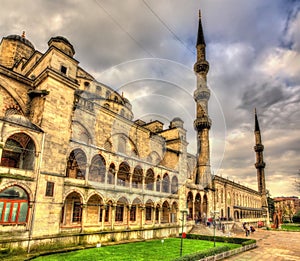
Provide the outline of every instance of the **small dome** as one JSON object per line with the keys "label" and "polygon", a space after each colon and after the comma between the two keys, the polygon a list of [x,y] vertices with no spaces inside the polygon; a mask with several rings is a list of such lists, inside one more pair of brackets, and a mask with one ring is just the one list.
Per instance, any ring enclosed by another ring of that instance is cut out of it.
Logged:
{"label": "small dome", "polygon": [[[50,46],[54,43],[59,43],[57,44],[62,43],[65,44],[67,47],[68,45],[68,47],[71,52],[70,54],[73,56],[75,53],[75,51],[72,44],[64,37],[62,36],[54,36],[56,37],[52,37],[48,42],[48,46]],[[55,46],[59,47],[57,45]],[[61,49],[60,47],[59,49]],[[64,47],[63,49],[65,49]]]}
{"label": "small dome", "polygon": [[20,41],[26,45],[32,48],[33,49],[35,49],[32,43],[27,39],[26,38],[19,35],[10,35],[4,38],[7,39],[8,39]]}
{"label": "small dome", "polygon": [[185,122],[179,117],[175,117],[172,121],[172,122],[176,121]]}

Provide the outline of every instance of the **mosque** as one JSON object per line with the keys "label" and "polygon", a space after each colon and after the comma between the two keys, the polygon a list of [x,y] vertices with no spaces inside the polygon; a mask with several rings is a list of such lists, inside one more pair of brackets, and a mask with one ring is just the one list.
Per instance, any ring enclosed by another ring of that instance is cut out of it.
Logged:
{"label": "mosque", "polygon": [[257,179],[258,191],[211,173],[209,131],[213,126],[208,112],[210,93],[207,83],[209,64],[206,59],[206,45],[200,16],[196,43],[197,55],[194,69],[197,80],[194,95],[196,110],[195,128],[198,146],[196,156],[188,153],[188,144],[183,120],[175,116],[166,127],[159,119],[148,122],[134,118],[131,102],[120,93],[96,80],[92,75],[79,66],[73,45],[63,36],[52,37],[48,42],[48,49],[42,54],[24,35],[10,35],[2,38],[0,45],[0,163],[0,246],[6,248],[22,248],[32,252],[42,245],[61,247],[82,244],[94,244],[102,242],[158,238],[178,235],[183,224],[187,231],[195,225],[195,220],[203,221],[217,214],[226,225],[238,222],[256,222],[268,216],[262,143],[257,114],[254,129]]}

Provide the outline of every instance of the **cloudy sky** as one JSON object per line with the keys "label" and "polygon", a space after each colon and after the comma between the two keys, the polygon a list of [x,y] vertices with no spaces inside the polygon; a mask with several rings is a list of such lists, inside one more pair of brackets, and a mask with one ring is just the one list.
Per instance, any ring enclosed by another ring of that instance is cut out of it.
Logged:
{"label": "cloudy sky", "polygon": [[135,119],[151,120],[158,119],[164,123],[167,129],[169,121],[178,116],[183,119],[188,132],[189,152],[196,153],[195,132],[192,127],[195,116],[195,106],[193,95],[196,85],[193,67],[196,58],[195,49],[198,21],[198,10],[202,9],[202,19],[207,47],[207,59],[210,64],[208,83],[212,93],[209,105],[209,113],[213,121],[211,132],[211,162],[213,172],[257,190],[254,145],[254,108],[257,108],[263,143],[265,147],[264,155],[266,164],[266,182],[272,196],[300,196],[295,190],[293,185],[300,166],[300,114],[299,110],[300,94],[300,1],[284,0],[197,0],[192,1],[176,0],[90,0],[82,1],[76,0],[29,0],[25,1],[9,0],[2,0],[0,12],[1,19],[0,30],[2,37],[12,34],[20,34],[26,30],[26,36],[34,45],[37,50],[44,52],[47,48],[47,42],[53,36],[65,36],[73,45],[76,51],[75,58],[80,62],[80,66],[92,74],[96,79],[121,92],[132,102]]}

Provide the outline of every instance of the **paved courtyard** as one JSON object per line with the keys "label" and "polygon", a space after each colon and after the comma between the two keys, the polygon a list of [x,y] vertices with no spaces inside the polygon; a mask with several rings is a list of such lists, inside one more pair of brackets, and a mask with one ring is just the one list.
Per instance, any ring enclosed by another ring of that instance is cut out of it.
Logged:
{"label": "paved courtyard", "polygon": [[[271,261],[296,261],[300,260],[300,232],[271,231],[257,229],[257,231],[250,235],[250,238],[256,239],[258,247],[254,249],[223,260],[246,261],[266,261],[264,260]],[[241,237],[245,237],[244,234],[238,234],[235,236]]]}

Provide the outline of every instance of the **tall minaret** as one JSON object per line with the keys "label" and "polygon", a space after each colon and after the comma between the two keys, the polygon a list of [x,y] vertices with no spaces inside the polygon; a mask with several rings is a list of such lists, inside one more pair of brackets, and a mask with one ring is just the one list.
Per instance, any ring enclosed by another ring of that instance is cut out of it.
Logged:
{"label": "tall minaret", "polygon": [[197,133],[197,161],[195,181],[196,184],[200,184],[205,187],[211,183],[210,155],[209,136],[209,132],[211,125],[211,120],[208,115],[208,101],[210,97],[210,91],[207,85],[207,74],[209,69],[209,65],[206,59],[205,46],[206,48],[203,31],[201,19],[201,13],[199,9],[199,21],[197,41],[196,47],[197,49],[197,60],[194,66],[194,70],[196,74],[197,78],[197,88],[194,93],[194,97],[196,104],[196,119],[194,122],[194,126]]}
{"label": "tall minaret", "polygon": [[256,109],[255,110],[255,131],[254,129],[255,137],[255,144],[254,149],[256,153],[256,161],[255,166],[257,170],[258,191],[261,195],[262,199],[262,207],[266,207],[268,206],[267,201],[266,189],[265,180],[264,167],[265,169],[265,163],[263,160],[263,153],[264,147],[261,140],[261,134],[259,126],[257,114]]}

